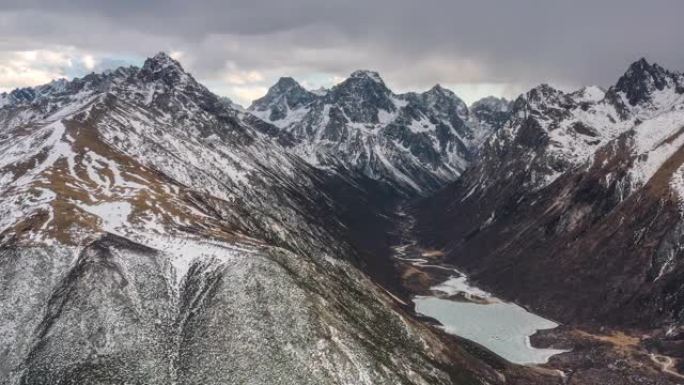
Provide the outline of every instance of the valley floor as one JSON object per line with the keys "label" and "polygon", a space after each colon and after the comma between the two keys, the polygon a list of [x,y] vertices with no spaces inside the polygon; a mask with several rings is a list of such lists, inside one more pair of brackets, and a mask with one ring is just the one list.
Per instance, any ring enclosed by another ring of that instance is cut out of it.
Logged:
{"label": "valley floor", "polygon": [[[586,326],[566,324],[537,331],[530,339],[530,352],[542,352],[546,349],[556,354],[546,355],[549,361],[526,365],[542,370],[547,370],[557,375],[558,384],[684,384],[684,376],[677,370],[678,358],[656,353],[653,345],[654,337],[646,330],[615,330],[603,327],[597,329]],[[400,203],[395,215],[399,222],[395,229],[397,242],[393,248],[393,256],[401,282],[409,298],[395,298],[418,319],[442,331],[445,339],[456,335],[447,325],[443,325],[437,320],[420,313],[415,305],[422,299],[429,298],[475,304],[484,306],[498,300],[487,292],[471,285],[463,274],[460,278],[457,267],[445,262],[443,252],[422,247],[412,232],[416,220]],[[485,335],[477,345],[481,349],[488,349]]]}

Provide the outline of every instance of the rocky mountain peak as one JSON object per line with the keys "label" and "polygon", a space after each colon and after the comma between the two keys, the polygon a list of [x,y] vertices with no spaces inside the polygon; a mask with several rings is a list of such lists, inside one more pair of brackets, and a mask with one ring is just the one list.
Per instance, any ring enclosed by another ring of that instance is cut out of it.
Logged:
{"label": "rocky mountain peak", "polygon": [[557,89],[546,83],[543,83],[533,88],[527,92],[526,96],[528,100],[542,101],[546,99],[558,97],[558,96],[563,94],[563,92]]}
{"label": "rocky mountain peak", "polygon": [[140,78],[146,81],[155,81],[160,80],[170,87],[178,86],[183,86],[190,83],[194,83],[194,79],[186,72],[179,62],[172,58],[164,52],[160,52],[151,58],[146,59],[140,71]]}
{"label": "rocky mountain peak", "polygon": [[7,94],[9,100],[19,103],[22,102],[30,102],[35,98],[36,94],[35,89],[28,87],[24,88],[18,88],[13,90]]}
{"label": "rocky mountain peak", "polygon": [[303,88],[297,81],[290,77],[281,77],[268,91],[265,96],[254,101],[249,109],[253,111],[263,112],[267,113],[264,117],[272,121],[282,120],[287,114],[289,110],[294,110],[309,104],[317,98],[317,95]]}
{"label": "rocky mountain peak", "polygon": [[396,111],[396,107],[392,100],[393,93],[388,89],[377,72],[365,70],[359,70],[352,73],[349,78],[333,87],[329,93],[325,95],[325,102],[329,104],[335,104],[341,107],[345,115],[353,122],[360,122],[377,123],[377,116],[378,108],[390,112]]}
{"label": "rocky mountain peak", "polygon": [[500,98],[492,96],[488,96],[478,100],[473,103],[470,107],[471,111],[480,110],[497,111],[504,112],[510,110],[510,102],[504,98]]}
{"label": "rocky mountain peak", "polygon": [[152,57],[145,60],[143,67],[144,69],[148,69],[154,72],[167,68],[172,68],[182,72],[185,72],[181,64],[166,53],[162,51],[158,53]]}
{"label": "rocky mountain peak", "polygon": [[271,90],[275,93],[281,93],[286,92],[292,89],[298,89],[302,88],[300,84],[295,80],[291,77],[280,77],[278,81],[273,85],[269,91]]}
{"label": "rocky mountain peak", "polygon": [[674,83],[674,75],[657,64],[648,62],[645,58],[642,58],[631,64],[623,76],[618,81],[615,86],[615,90],[623,92],[632,106],[651,100],[651,94],[657,90],[662,90],[666,87]]}
{"label": "rocky mountain peak", "polygon": [[35,87],[30,87],[18,88],[8,92],[0,93],[0,106],[11,104],[31,103],[43,97],[47,97],[51,95],[65,91],[69,83],[66,79],[57,79],[49,83]]}
{"label": "rocky mountain peak", "polygon": [[333,87],[332,92],[340,94],[348,93],[365,94],[371,93],[386,94],[390,94],[391,92],[386,86],[383,80],[377,72],[366,70],[356,70],[347,79]]}
{"label": "rocky mountain peak", "polygon": [[433,86],[430,90],[426,91],[426,93],[436,94],[447,95],[455,95],[452,91],[448,89],[443,87],[442,85],[438,83]]}
{"label": "rocky mountain peak", "polygon": [[422,94],[422,96],[427,106],[445,114],[455,111],[459,118],[463,119],[467,119],[468,113],[467,105],[452,91],[443,87],[439,83],[427,91]]}
{"label": "rocky mountain peak", "polygon": [[369,70],[355,70],[350,76],[350,78],[355,79],[364,79],[364,80],[368,79],[373,81],[384,85],[384,81],[383,80],[380,76],[378,72]]}
{"label": "rocky mountain peak", "polygon": [[315,95],[302,87],[297,81],[290,77],[281,77],[268,91],[266,95],[254,102],[254,106],[264,105],[264,103],[272,103],[281,98],[287,98],[287,101],[290,107],[294,107],[296,105],[300,105],[311,101]]}
{"label": "rocky mountain peak", "polygon": [[437,84],[423,94],[435,98],[441,98],[445,99],[456,100],[462,103],[462,100],[452,91],[444,87],[439,84]]}
{"label": "rocky mountain peak", "polygon": [[494,132],[501,128],[510,117],[511,115],[511,104],[513,103],[503,98],[499,98],[492,96],[488,96],[475,102],[470,106],[469,111],[471,118],[483,125],[483,124],[489,127],[489,132]]}
{"label": "rocky mountain peak", "polygon": [[513,112],[523,110],[529,111],[531,110],[544,113],[548,112],[549,109],[559,109],[563,110],[572,108],[577,103],[567,94],[545,83],[533,88],[523,95],[520,96],[513,104]]}

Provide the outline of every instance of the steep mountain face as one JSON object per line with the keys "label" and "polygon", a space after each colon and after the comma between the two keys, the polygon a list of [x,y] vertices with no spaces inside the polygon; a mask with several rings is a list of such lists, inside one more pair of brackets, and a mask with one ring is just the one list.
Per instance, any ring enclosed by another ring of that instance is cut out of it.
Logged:
{"label": "steep mountain face", "polygon": [[291,119],[295,117],[289,113],[294,110],[299,110],[311,103],[316,99],[316,95],[306,90],[293,79],[288,77],[282,77],[274,86],[270,88],[267,94],[253,103],[251,107],[254,110],[269,113],[264,117],[269,121],[281,121],[289,117]]}
{"label": "steep mountain face", "polygon": [[492,96],[486,97],[472,104],[470,108],[470,112],[474,118],[474,121],[489,125],[493,127],[494,131],[502,127],[508,119],[510,115],[510,102],[503,98],[498,98]]}
{"label": "steep mountain face", "polygon": [[[568,94],[543,84],[513,101],[488,97],[467,107],[456,95],[438,85],[423,93],[394,94],[376,72],[358,71],[330,90],[308,91],[291,78],[283,78],[247,110],[209,92],[168,55],[160,54],[137,66],[0,94],[0,384],[208,384],[212,383],[373,384],[528,384],[588,383],[616,374],[584,367],[573,378],[559,377],[555,372],[512,365],[470,342],[442,333],[417,321],[391,255],[396,238],[418,231],[414,246],[468,271],[481,285],[552,318],[576,325],[630,327],[648,334],[656,352],[680,359],[684,330],[684,220],[684,76],[640,59],[608,91],[592,86]],[[549,366],[573,372],[578,363],[561,359]],[[407,207],[407,198],[436,192],[399,214],[395,209]],[[398,223],[413,215],[418,222],[408,230]],[[607,366],[613,358],[595,351]]]}
{"label": "steep mountain face", "polygon": [[632,65],[616,84],[605,92],[593,86],[568,95],[545,85],[537,87],[513,102],[511,116],[501,129],[485,144],[478,162],[458,181],[416,205],[423,241],[447,251],[447,259],[471,272],[474,279],[486,286],[555,319],[576,324],[624,326],[649,329],[662,328],[675,338],[684,323],[684,262],[682,228],[684,154],[681,149],[684,142],[684,76],[640,60]]}
{"label": "steep mountain face", "polygon": [[[383,261],[384,243],[368,239],[381,237],[391,224],[390,209],[397,195],[366,176],[343,169],[318,170],[286,149],[298,142],[276,128],[209,92],[170,57],[162,53],[146,61],[142,68],[131,67],[5,94],[0,97],[0,336],[0,384],[100,384],[107,383],[184,384],[237,383],[385,384],[513,383],[527,372],[497,360],[482,361],[457,343],[450,343],[403,312],[400,301],[384,289],[393,285],[392,265]],[[372,120],[371,107],[360,106],[356,111],[339,109],[341,116]],[[288,111],[300,109],[303,101],[288,98],[274,102]],[[379,92],[383,87],[370,85],[365,74],[352,82]],[[342,87],[329,93],[340,99],[355,97]],[[305,99],[312,96],[291,87],[287,89]]]}
{"label": "steep mountain face", "polygon": [[248,109],[252,114],[280,128],[282,133],[292,135],[293,151],[314,165],[326,167],[343,167],[361,172],[372,179],[384,182],[408,194],[426,194],[457,178],[474,157],[484,139],[496,129],[507,112],[506,102],[480,103],[479,113],[471,115],[466,105],[452,92],[438,85],[423,93],[394,94],[375,71],[355,71],[348,79],[328,90],[316,93],[305,90],[291,78],[282,78],[269,91],[266,96],[255,101]]}

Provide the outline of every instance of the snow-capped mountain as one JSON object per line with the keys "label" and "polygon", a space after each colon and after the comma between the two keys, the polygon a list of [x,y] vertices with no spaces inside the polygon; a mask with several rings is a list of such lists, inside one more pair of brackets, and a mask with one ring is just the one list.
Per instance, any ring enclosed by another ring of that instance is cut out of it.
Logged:
{"label": "snow-capped mountain", "polygon": [[[656,349],[678,350],[675,339],[684,324],[684,236],[684,76],[640,59],[611,88],[587,87],[568,94],[544,84],[511,101],[489,97],[469,106],[440,85],[422,93],[393,94],[375,71],[358,71],[331,89],[308,91],[291,78],[283,78],[247,110],[209,91],[166,54],[160,53],[139,67],[127,67],[0,94],[0,342],[0,384],[129,383],[162,384],[254,383],[333,384],[554,384],[568,380],[551,370],[511,365],[478,346],[425,325],[413,316],[409,295],[390,253],[401,227],[397,206],[418,219],[416,247],[445,252],[445,261],[467,270],[474,281],[557,320],[590,325],[629,325],[645,332],[659,330]],[[406,199],[444,188],[411,206]]]}
{"label": "snow-capped mountain", "polygon": [[[346,384],[503,383],[509,370],[520,370],[504,363],[488,364],[455,343],[449,344],[402,310],[402,301],[385,290],[392,282],[392,263],[383,261],[378,252],[365,246],[370,238],[381,252],[384,227],[390,226],[389,206],[396,195],[363,174],[317,169],[288,150],[294,142],[279,130],[208,91],[169,56],[161,54],[147,60],[141,68],[131,67],[2,94],[0,105],[0,336],[0,384],[117,383],[169,384],[248,383]],[[376,80],[360,74],[353,87],[368,87],[387,103],[395,101]],[[372,108],[363,106],[355,110],[335,110],[356,120],[370,119]],[[336,98],[349,101],[356,93],[342,87],[329,91]],[[398,119],[409,111],[386,103],[388,115],[393,106]],[[300,101],[288,98],[286,111],[297,111]],[[383,272],[387,279],[374,276],[373,271]],[[304,91],[300,96],[317,100]]]}
{"label": "snow-capped mountain", "polygon": [[675,330],[684,323],[684,270],[682,226],[683,189],[684,75],[666,70],[642,59],[632,64],[616,84],[605,91],[597,87],[589,87],[567,94],[544,84],[535,88],[512,102],[510,118],[486,143],[476,164],[465,172],[461,179],[416,206],[424,241],[448,251],[448,258],[472,273],[474,279],[555,319],[568,322]]}
{"label": "snow-capped mountain", "polygon": [[[457,178],[476,154],[480,145],[497,127],[507,111],[506,102],[482,101],[477,105],[482,114],[470,114],[468,106],[452,92],[438,85],[423,93],[394,94],[386,85],[378,73],[371,71],[356,71],[347,79],[328,90],[316,92],[307,91],[291,78],[281,78],[264,97],[255,101],[248,109],[252,114],[278,127],[293,138],[293,151],[315,166],[342,167],[361,171],[370,178],[382,181],[410,193],[426,194]],[[487,115],[487,110],[493,110],[492,115]]]}

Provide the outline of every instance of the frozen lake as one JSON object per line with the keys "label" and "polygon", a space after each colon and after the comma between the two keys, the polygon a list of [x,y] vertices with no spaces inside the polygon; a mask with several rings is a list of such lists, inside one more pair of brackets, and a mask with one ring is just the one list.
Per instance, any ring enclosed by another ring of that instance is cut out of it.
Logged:
{"label": "frozen lake", "polygon": [[418,296],[414,298],[417,312],[434,318],[442,324],[445,331],[471,340],[478,343],[511,362],[521,364],[537,364],[547,362],[548,358],[566,350],[532,348],[529,337],[538,330],[556,328],[557,324],[527,311],[518,305],[501,301],[495,298],[488,293],[469,285],[465,276],[458,276],[432,288],[451,295],[461,292],[469,296],[473,296],[487,299],[490,303],[485,304],[455,301],[431,296]]}

